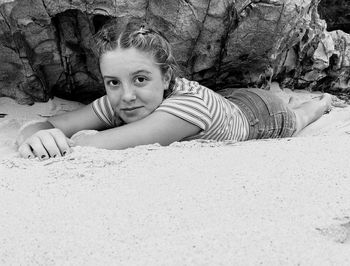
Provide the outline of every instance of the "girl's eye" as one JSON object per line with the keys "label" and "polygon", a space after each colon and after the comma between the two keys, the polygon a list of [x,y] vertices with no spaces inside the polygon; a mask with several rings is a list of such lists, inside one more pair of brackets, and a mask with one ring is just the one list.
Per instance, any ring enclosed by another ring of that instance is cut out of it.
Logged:
{"label": "girl's eye", "polygon": [[137,84],[141,85],[145,83],[148,79],[145,77],[139,76],[141,77],[136,77],[135,82]]}
{"label": "girl's eye", "polygon": [[119,85],[119,81],[117,80],[109,80],[108,82],[107,80],[107,85],[113,87],[115,87]]}

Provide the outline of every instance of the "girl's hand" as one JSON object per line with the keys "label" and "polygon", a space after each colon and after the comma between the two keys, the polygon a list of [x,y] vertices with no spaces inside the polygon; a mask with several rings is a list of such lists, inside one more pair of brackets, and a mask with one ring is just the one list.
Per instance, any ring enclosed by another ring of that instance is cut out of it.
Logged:
{"label": "girl's hand", "polygon": [[37,157],[43,160],[47,159],[51,157],[60,157],[65,155],[71,152],[70,146],[72,145],[71,140],[66,137],[62,131],[56,128],[51,129],[41,130],[28,137],[19,147],[18,150],[20,154],[23,158],[32,158]]}
{"label": "girl's hand", "polygon": [[74,134],[70,139],[74,146],[94,146],[92,140],[92,136],[93,136],[99,132],[100,131],[92,130],[83,130]]}

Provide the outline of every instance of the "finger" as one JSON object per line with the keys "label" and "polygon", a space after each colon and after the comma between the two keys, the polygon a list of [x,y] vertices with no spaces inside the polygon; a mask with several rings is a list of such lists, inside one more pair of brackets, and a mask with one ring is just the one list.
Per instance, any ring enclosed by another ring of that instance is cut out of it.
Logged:
{"label": "finger", "polygon": [[51,134],[46,134],[40,137],[41,142],[43,145],[49,156],[54,158],[57,157],[61,157],[61,153],[57,144],[54,138]]}
{"label": "finger", "polygon": [[75,144],[74,140],[67,138],[67,142],[70,147],[74,146]]}
{"label": "finger", "polygon": [[35,158],[35,156],[30,147],[27,143],[23,143],[18,149],[18,151],[21,157],[31,159]]}
{"label": "finger", "polygon": [[34,137],[27,141],[28,145],[32,148],[34,154],[40,159],[44,160],[49,158],[49,156],[41,141],[42,140],[38,137]]}
{"label": "finger", "polygon": [[65,136],[63,132],[59,130],[51,130],[50,133],[56,143],[57,146],[62,156],[63,156],[71,152],[70,146],[68,141],[69,139]]}

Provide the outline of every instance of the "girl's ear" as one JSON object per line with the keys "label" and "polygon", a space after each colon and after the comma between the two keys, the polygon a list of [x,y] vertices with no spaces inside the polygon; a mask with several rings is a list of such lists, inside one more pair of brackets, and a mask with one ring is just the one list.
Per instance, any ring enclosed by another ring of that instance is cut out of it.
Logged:
{"label": "girl's ear", "polygon": [[169,88],[170,83],[171,79],[171,71],[169,68],[163,76],[164,90],[170,89]]}

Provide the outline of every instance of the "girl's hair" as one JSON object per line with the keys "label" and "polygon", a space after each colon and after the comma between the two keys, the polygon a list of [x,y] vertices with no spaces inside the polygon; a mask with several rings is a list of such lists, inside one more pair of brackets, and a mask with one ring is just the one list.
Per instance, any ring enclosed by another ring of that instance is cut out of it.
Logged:
{"label": "girl's hair", "polygon": [[161,70],[162,74],[164,74],[168,71],[170,71],[171,79],[169,88],[172,89],[175,79],[180,73],[180,69],[173,55],[172,47],[166,37],[158,31],[149,27],[144,23],[140,23],[140,21],[130,21],[126,23],[119,23],[115,18],[102,27],[94,36],[95,40],[97,55],[99,59],[104,53],[120,48],[125,49],[130,48],[134,48],[152,55],[159,66]]}

